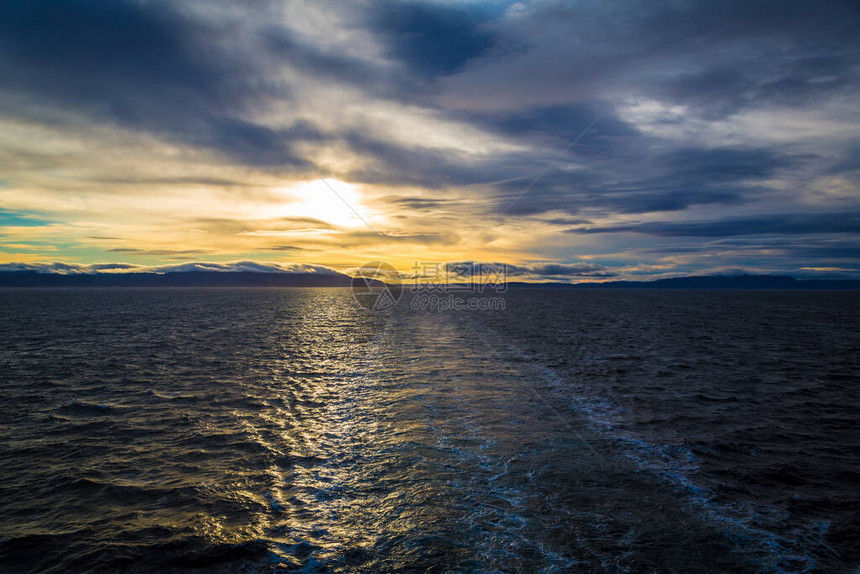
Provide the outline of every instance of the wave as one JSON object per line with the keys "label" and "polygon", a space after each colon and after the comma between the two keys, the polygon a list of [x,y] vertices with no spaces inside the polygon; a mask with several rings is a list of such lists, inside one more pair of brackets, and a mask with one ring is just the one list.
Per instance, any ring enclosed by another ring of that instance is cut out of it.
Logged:
{"label": "wave", "polygon": [[[568,398],[573,409],[582,415],[590,431],[620,446],[624,457],[635,465],[685,493],[689,505],[711,524],[719,525],[736,540],[755,544],[764,558],[763,567],[786,573],[807,573],[816,571],[818,554],[834,555],[835,550],[826,543],[825,536],[830,526],[829,521],[815,521],[795,528],[788,534],[775,532],[781,524],[773,524],[769,516],[783,516],[778,509],[749,501],[739,504],[721,503],[702,477],[703,471],[691,446],[684,443],[661,443],[646,439],[624,428],[625,411],[605,398],[591,395],[583,385],[574,383],[550,367],[540,365],[540,377],[548,387]],[[538,362],[535,358],[513,346],[523,361]],[[779,476],[789,481],[793,476],[786,469],[780,469]]]}
{"label": "wave", "polygon": [[127,408],[123,406],[119,405],[104,403],[96,403],[73,398],[60,407],[56,412],[64,414],[99,415],[105,415]]}

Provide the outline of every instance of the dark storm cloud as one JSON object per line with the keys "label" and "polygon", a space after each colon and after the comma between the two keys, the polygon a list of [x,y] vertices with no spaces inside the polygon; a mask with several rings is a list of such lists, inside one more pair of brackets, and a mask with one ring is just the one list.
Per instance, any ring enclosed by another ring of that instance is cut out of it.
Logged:
{"label": "dark storm cloud", "polygon": [[[604,213],[645,213],[659,211],[678,211],[694,205],[737,205],[758,198],[767,192],[760,184],[784,168],[802,164],[809,158],[783,155],[768,149],[736,147],[664,149],[654,139],[632,134],[616,145],[618,158],[609,153],[600,158],[587,156],[581,160],[585,168],[572,170],[552,169],[536,178],[509,181],[496,185],[502,193],[498,199],[498,206],[513,215],[533,215],[551,211],[563,211],[573,214],[594,211]],[[575,162],[580,151],[577,147],[570,160]],[[632,148],[640,150],[636,155],[629,152]]]}
{"label": "dark storm cloud", "polygon": [[[668,243],[637,242],[633,245],[646,244],[630,250],[628,256],[640,262],[667,256],[682,256],[694,265],[690,266],[682,265],[679,271],[688,272],[696,269],[698,262],[702,261],[712,268],[723,268],[734,266],[746,267],[746,271],[759,270],[796,275],[806,267],[810,273],[839,273],[843,270],[856,276],[856,271],[860,269],[860,243],[854,238],[830,234],[807,234],[803,235],[761,235],[735,236],[723,238],[702,236],[690,237],[671,236]],[[632,273],[652,274],[656,271],[646,267],[638,271],[628,271]],[[816,271],[815,268],[833,268]]]}
{"label": "dark storm cloud", "polygon": [[[345,139],[351,147],[368,160],[365,165],[349,174],[351,180],[367,183],[408,184],[431,188],[460,187],[487,184],[491,192],[480,191],[487,213],[516,216],[536,216],[548,212],[565,212],[572,215],[625,213],[632,214],[682,210],[695,205],[739,205],[760,199],[771,192],[762,184],[783,170],[796,168],[816,159],[813,155],[786,154],[774,149],[744,146],[670,148],[656,138],[642,134],[619,120],[612,120],[603,135],[585,137],[567,152],[561,149],[531,153],[502,154],[476,162],[443,151],[404,147],[364,134],[348,134]],[[422,198],[416,201],[403,201],[402,206],[420,210],[436,208],[438,200]],[[538,122],[533,133],[543,133]]]}
{"label": "dark storm cloud", "polygon": [[41,72],[50,71],[58,81],[75,81],[65,87],[79,95],[108,87],[110,83],[135,82],[140,87],[148,87],[147,82],[158,84],[172,83],[196,92],[220,90],[220,75],[214,62],[208,62],[195,44],[201,31],[189,19],[164,4],[89,1],[61,2],[11,0],[3,4],[0,22],[0,40],[4,49],[4,64],[8,66],[12,63],[27,65],[30,70],[17,70],[14,80],[36,86],[47,80]]}
{"label": "dark storm cloud", "polygon": [[777,252],[782,255],[804,259],[820,260],[825,259],[860,259],[860,247],[857,242],[827,234],[805,236],[802,242],[798,242],[796,237],[790,236],[753,235],[743,236],[716,237],[708,236],[671,236],[673,240],[682,238],[684,243],[678,242],[671,245],[659,244],[645,246],[633,250],[638,254],[660,254],[671,248],[672,253],[713,253],[739,251],[753,252],[758,251],[770,253]]}
{"label": "dark storm cloud", "polygon": [[[800,0],[779,1],[771,0],[745,3],[725,2],[702,3],[694,7],[687,6],[679,10],[670,7],[657,11],[655,17],[665,23],[676,23],[688,38],[678,38],[679,46],[689,46],[704,57],[701,66],[678,72],[656,86],[658,93],[718,115],[733,113],[745,107],[764,104],[805,104],[820,96],[859,86],[855,62],[860,52],[856,31],[860,18],[857,2],[837,0],[811,3]],[[694,49],[700,38],[702,47],[722,48],[722,60],[716,51],[710,54]]]}
{"label": "dark storm cloud", "polygon": [[494,44],[494,34],[482,26],[491,18],[499,15],[498,10],[479,4],[446,5],[433,2],[399,2],[381,1],[373,4],[368,16],[370,28],[381,36],[390,56],[406,65],[411,72],[424,76],[434,76],[454,73],[462,68],[467,62],[488,52]]}
{"label": "dark storm cloud", "polygon": [[745,203],[745,195],[751,195],[752,187],[715,187],[710,185],[691,187],[666,177],[655,179],[626,181],[619,184],[608,181],[602,183],[598,177],[564,173],[539,183],[520,196],[517,192],[526,185],[504,184],[512,193],[500,195],[496,201],[499,213],[517,216],[537,216],[544,213],[560,211],[572,214],[637,214],[666,211],[679,211],[695,205],[733,205]]}
{"label": "dark storm cloud", "polygon": [[214,149],[249,165],[309,166],[292,145],[298,142],[336,140],[339,134],[324,134],[306,121],[274,132],[267,126],[248,119],[248,111],[270,100],[290,101],[294,92],[291,81],[274,73],[283,65],[320,79],[355,86],[373,95],[393,98],[416,97],[416,84],[424,75],[454,71],[489,47],[491,36],[478,29],[485,16],[476,8],[388,2],[375,4],[362,16],[406,69],[396,76],[384,67],[339,51],[335,52],[298,38],[294,32],[276,24],[278,18],[266,15],[277,10],[272,4],[254,2],[245,13],[226,9],[220,2],[211,5],[223,18],[203,18],[181,3],[89,0],[62,2],[11,0],[0,5],[0,74],[4,78],[1,95],[7,104],[25,108],[33,99],[81,112],[96,119],[152,133],[194,146]]}
{"label": "dark storm cloud", "polygon": [[843,158],[835,163],[827,172],[831,174],[841,174],[860,171],[860,140],[855,140],[850,143],[846,150]]}
{"label": "dark storm cloud", "polygon": [[[581,2],[562,1],[527,4],[518,16],[494,23],[497,47],[472,68],[487,67],[475,78],[463,75],[449,86],[456,101],[472,98],[469,109],[482,109],[490,106],[511,109],[516,102],[556,102],[643,96],[694,107],[694,112],[709,117],[730,115],[748,107],[774,103],[804,104],[834,92],[858,87],[857,57],[860,41],[856,32],[860,18],[858,3],[848,0],[810,2],[803,0],[760,0],[753,2],[655,2],[586,0]],[[523,46],[517,57],[511,57],[510,47]]]}
{"label": "dark storm cloud", "polygon": [[[405,69],[397,76],[346,52],[321,48],[272,23],[254,28],[247,47],[234,37],[254,11],[232,20],[201,19],[179,4],[89,0],[65,3],[10,1],[0,6],[0,67],[7,95],[24,94],[84,111],[92,116],[201,147],[216,149],[250,165],[309,166],[292,144],[305,141],[344,143],[354,152],[370,158],[373,164],[350,175],[366,183],[418,184],[432,187],[469,184],[525,175],[538,162],[524,158],[489,160],[477,166],[435,150],[399,147],[368,133],[324,133],[306,121],[277,132],[243,117],[243,110],[269,98],[290,100],[291,85],[267,76],[266,63],[281,62],[325,80],[350,84],[374,94],[411,101],[416,95],[414,82],[462,71],[468,63],[494,62],[510,56],[510,45],[523,43],[512,36],[511,24],[499,24],[500,8],[476,3],[455,6],[426,2],[379,2],[368,4],[355,20],[367,26],[390,56]],[[847,35],[847,25],[822,16],[822,10],[788,2],[760,7],[660,4],[583,2],[575,5],[550,3],[531,10],[520,29],[567,27],[571,50],[587,39],[587,49],[564,65],[572,69],[589,68],[577,81],[586,83],[596,75],[641,69],[636,63],[670,55],[676,60],[674,67],[661,60],[661,73],[641,83],[640,91],[694,100],[703,94],[725,105],[748,97],[728,94],[749,93],[751,80],[763,85],[814,85],[816,90],[832,90],[833,78],[844,78],[853,63],[845,54],[858,44]],[[601,111],[606,115],[578,144],[579,156],[610,155],[625,163],[631,146],[650,142],[638,139],[638,129],[616,117],[607,104],[597,100],[530,107],[502,113],[453,113],[452,117],[518,140],[567,141]],[[793,56],[796,45],[789,43],[778,70],[754,74],[745,63],[749,58],[762,65],[763,58],[747,53],[752,38],[765,38],[765,47],[797,31],[799,43],[809,46],[803,58]],[[744,57],[729,49],[726,63],[714,70],[710,57],[690,69],[682,46],[696,52],[708,46],[736,46]],[[699,202],[643,196],[643,209],[650,205],[676,209]],[[832,9],[849,21],[854,12],[848,5],[835,3]],[[719,202],[733,200],[734,190],[709,194]],[[621,211],[637,212],[636,199],[625,198]],[[528,53],[528,42],[517,49]]]}
{"label": "dark storm cloud", "polygon": [[493,112],[455,112],[454,116],[507,137],[546,140],[565,146],[590,125],[592,126],[577,140],[578,148],[592,152],[611,143],[615,138],[639,136],[639,132],[633,125],[618,118],[606,104],[590,102],[586,103],[561,104],[530,107],[515,111]]}
{"label": "dark storm cloud", "polygon": [[0,73],[7,102],[21,104],[20,95],[84,112],[94,118],[153,133],[196,146],[214,148],[251,165],[284,164],[299,166],[306,162],[289,151],[289,141],[318,137],[311,127],[300,124],[277,133],[240,117],[247,105],[262,94],[289,97],[289,89],[256,74],[260,71],[237,53],[224,49],[219,41],[230,33],[230,27],[204,22],[181,10],[181,5],[157,2],[94,1],[67,2],[11,1],[0,4]]}
{"label": "dark storm cloud", "polygon": [[787,235],[826,234],[860,234],[860,212],[797,213],[765,215],[713,221],[691,222],[650,222],[634,224],[570,229],[569,233],[609,233],[630,232],[656,236],[677,237],[723,237],[772,234]]}
{"label": "dark storm cloud", "polygon": [[707,69],[679,73],[673,78],[655,86],[655,93],[661,97],[694,106],[710,118],[733,114],[743,109],[763,104],[786,105],[804,105],[819,96],[830,96],[835,91],[843,91],[857,86],[858,82],[848,58],[857,56],[846,53],[847,58],[813,58],[782,63],[774,66],[756,69],[754,63],[744,63],[746,69],[733,67],[732,63],[716,64]]}
{"label": "dark storm cloud", "polygon": [[734,182],[740,180],[761,179],[773,176],[779,168],[785,167],[802,158],[792,158],[781,156],[773,150],[739,147],[700,148],[691,147],[674,151],[666,156],[666,169],[676,175],[680,181],[689,184],[698,185],[708,182],[719,183]]}
{"label": "dark storm cloud", "polygon": [[735,237],[713,241],[710,249],[765,250],[769,252],[778,252],[788,257],[803,261],[814,261],[827,264],[836,264],[847,261],[860,261],[860,244],[855,240],[845,239],[819,235],[810,235],[799,242],[794,238],[776,238],[755,236],[751,237]]}
{"label": "dark storm cloud", "polygon": [[[516,113],[456,113],[458,118],[521,141],[535,140],[551,143],[538,151],[499,155],[476,162],[443,151],[399,146],[366,134],[350,134],[345,137],[351,148],[372,161],[349,175],[352,179],[369,183],[410,184],[432,188],[466,186],[489,182],[493,190],[487,210],[510,215],[537,215],[548,211],[612,213],[641,213],[682,210],[695,205],[736,205],[759,199],[768,192],[761,184],[785,169],[796,168],[816,159],[813,154],[788,154],[777,148],[742,146],[705,147],[701,145],[680,146],[640,132],[635,126],[592,104],[530,108]],[[600,119],[586,133],[580,133],[596,119]],[[418,203],[413,207],[426,209],[429,205]]]}

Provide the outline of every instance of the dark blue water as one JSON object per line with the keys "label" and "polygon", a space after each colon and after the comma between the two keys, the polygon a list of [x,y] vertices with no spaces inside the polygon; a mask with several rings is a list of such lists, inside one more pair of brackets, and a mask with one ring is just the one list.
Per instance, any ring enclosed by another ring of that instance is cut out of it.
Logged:
{"label": "dark blue water", "polygon": [[11,572],[227,572],[328,571],[641,572],[646,571],[855,572],[860,562],[860,397],[858,393],[860,295],[851,293],[680,292],[523,290],[506,293],[504,311],[415,312],[405,303],[384,314],[369,314],[354,304],[349,291],[336,289],[164,290],[54,290],[0,291],[0,570]]}

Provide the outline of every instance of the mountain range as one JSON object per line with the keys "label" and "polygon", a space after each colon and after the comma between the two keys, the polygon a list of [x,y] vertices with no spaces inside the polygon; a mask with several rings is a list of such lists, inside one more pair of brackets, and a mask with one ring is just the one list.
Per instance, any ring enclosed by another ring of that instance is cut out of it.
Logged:
{"label": "mountain range", "polygon": [[[163,273],[147,272],[115,273],[94,272],[88,273],[50,273],[28,270],[0,271],[0,287],[30,288],[35,287],[191,287],[195,288],[216,287],[349,287],[352,280],[350,276],[332,271],[326,273],[238,271],[204,271],[194,270]],[[808,280],[776,275],[714,275],[710,276],[693,276],[641,281],[618,281],[579,283],[575,284],[556,282],[544,283],[508,282],[507,286],[513,288],[585,289],[589,288],[612,289],[688,289],[765,290],[769,289],[788,290],[851,290],[860,289],[860,280],[846,279],[830,279]]]}

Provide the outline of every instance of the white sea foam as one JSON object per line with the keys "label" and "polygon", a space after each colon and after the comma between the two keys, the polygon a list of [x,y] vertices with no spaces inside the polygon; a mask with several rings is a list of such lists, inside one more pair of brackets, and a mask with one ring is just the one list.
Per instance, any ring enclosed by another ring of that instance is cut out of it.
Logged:
{"label": "white sea foam", "polygon": [[769,558],[764,566],[779,572],[808,573],[816,570],[815,552],[833,552],[824,539],[829,526],[828,521],[816,521],[795,529],[791,535],[780,535],[768,529],[768,522],[765,516],[774,514],[775,509],[762,507],[760,503],[749,503],[741,507],[718,502],[712,490],[698,479],[702,471],[692,450],[683,444],[658,443],[647,440],[623,428],[624,410],[606,399],[589,393],[582,384],[574,383],[551,367],[540,365],[538,360],[513,345],[507,344],[523,362],[535,364],[540,378],[549,389],[564,396],[570,401],[571,407],[583,417],[590,431],[621,446],[624,457],[640,468],[647,471],[686,493],[688,504],[710,523],[722,525],[730,536],[753,541]]}

